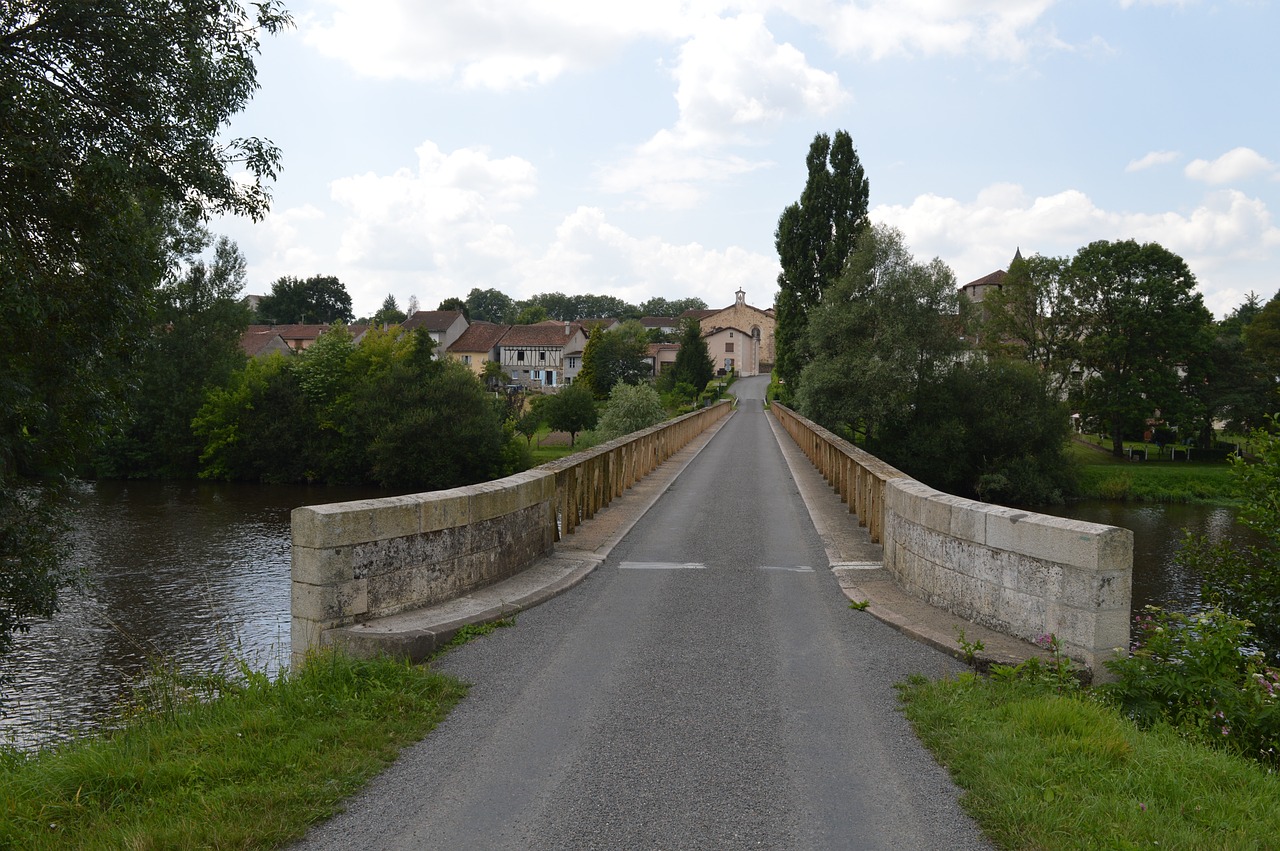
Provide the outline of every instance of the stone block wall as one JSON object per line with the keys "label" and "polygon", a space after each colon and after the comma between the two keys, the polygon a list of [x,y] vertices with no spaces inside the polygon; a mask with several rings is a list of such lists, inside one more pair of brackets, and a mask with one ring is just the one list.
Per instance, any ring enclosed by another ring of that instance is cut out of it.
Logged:
{"label": "stone block wall", "polygon": [[1130,530],[1007,508],[948,495],[906,477],[885,482],[884,566],[900,586],[914,596],[974,622],[1029,641],[1046,634],[1056,634],[1066,653],[1101,674],[1101,663],[1128,646],[1133,542]]}
{"label": "stone block wall", "polygon": [[399,497],[302,507],[293,512],[291,641],[295,654],[321,643],[323,631],[438,603],[512,576],[552,549],[556,532],[555,475],[549,471],[533,470],[501,480],[453,489]]}

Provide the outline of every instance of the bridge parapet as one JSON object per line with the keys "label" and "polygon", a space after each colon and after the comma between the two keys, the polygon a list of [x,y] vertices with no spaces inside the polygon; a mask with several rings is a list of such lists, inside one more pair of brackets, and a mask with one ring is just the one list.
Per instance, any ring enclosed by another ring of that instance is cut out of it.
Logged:
{"label": "bridge parapet", "polygon": [[1056,635],[1068,655],[1091,668],[1096,678],[1106,678],[1101,663],[1128,645],[1130,610],[1133,537],[1130,530],[992,505],[943,493],[913,479],[776,402],[771,407],[779,421],[884,550],[884,567],[901,589],[920,599],[981,625],[1031,642],[1046,634]]}
{"label": "bridge parapet", "polygon": [[552,551],[556,542],[562,540],[731,410],[730,402],[720,403],[504,479],[458,488],[403,496],[302,507],[292,512],[291,643],[294,662],[301,662],[309,648],[327,643],[333,630],[442,603],[513,576]]}

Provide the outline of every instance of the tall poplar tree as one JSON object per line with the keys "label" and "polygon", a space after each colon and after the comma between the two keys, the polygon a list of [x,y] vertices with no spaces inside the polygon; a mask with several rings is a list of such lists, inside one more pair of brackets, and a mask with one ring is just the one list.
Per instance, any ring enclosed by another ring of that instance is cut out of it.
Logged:
{"label": "tall poplar tree", "polygon": [[776,303],[776,369],[781,379],[793,388],[810,356],[806,335],[809,313],[822,302],[823,292],[838,279],[859,235],[868,227],[869,184],[849,134],[841,129],[832,139],[822,132],[815,136],[806,159],[808,178],[799,201],[788,206],[781,215],[774,235],[782,269],[778,279],[779,291]]}

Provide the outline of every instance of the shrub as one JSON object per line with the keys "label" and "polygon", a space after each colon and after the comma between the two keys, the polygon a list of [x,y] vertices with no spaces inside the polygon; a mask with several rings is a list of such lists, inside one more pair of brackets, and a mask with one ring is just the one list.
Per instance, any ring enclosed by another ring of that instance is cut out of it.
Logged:
{"label": "shrub", "polygon": [[1249,646],[1249,622],[1233,617],[1218,608],[1191,616],[1150,606],[1135,618],[1136,639],[1129,655],[1106,663],[1118,680],[1100,687],[1100,693],[1145,728],[1163,722],[1196,739],[1274,765],[1280,763],[1276,749],[1280,739],[1280,670],[1266,666],[1262,654]]}

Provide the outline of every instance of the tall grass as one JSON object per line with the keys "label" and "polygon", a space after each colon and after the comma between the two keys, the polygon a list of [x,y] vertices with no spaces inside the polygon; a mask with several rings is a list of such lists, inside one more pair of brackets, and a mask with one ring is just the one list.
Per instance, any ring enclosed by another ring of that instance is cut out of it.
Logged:
{"label": "tall grass", "polygon": [[1236,495],[1234,479],[1227,463],[1212,463],[1157,461],[1130,462],[1072,443],[1070,453],[1077,463],[1078,498],[1142,502],[1221,503],[1233,501]]}
{"label": "tall grass", "polygon": [[242,666],[239,676],[188,678],[162,674],[154,677],[113,731],[101,736],[78,740],[31,755],[6,750],[0,758],[0,848],[45,849],[273,848],[301,836],[308,826],[333,814],[341,801],[393,760],[400,748],[425,736],[466,692],[462,683],[427,669],[389,660],[360,661],[327,651],[273,680]]}
{"label": "tall grass", "polygon": [[960,802],[999,847],[1015,849],[1112,849],[1123,848],[1268,849],[1280,846],[1280,778],[1254,762],[1195,743],[1166,726],[1140,730],[1116,710],[1091,699],[1088,693],[1056,695],[1017,681],[999,682],[965,674],[951,680],[929,682],[919,677],[901,689],[907,714],[920,737],[965,792]]}

